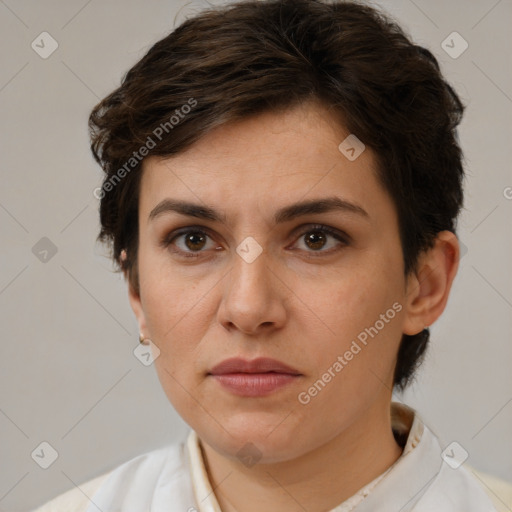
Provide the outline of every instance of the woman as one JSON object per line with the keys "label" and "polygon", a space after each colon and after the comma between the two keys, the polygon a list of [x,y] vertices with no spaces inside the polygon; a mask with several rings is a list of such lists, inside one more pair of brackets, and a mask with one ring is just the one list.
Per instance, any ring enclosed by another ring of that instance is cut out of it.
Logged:
{"label": "woman", "polygon": [[203,12],[154,45],[126,75],[121,86],[95,107],[90,118],[92,152],[106,173],[100,190],[101,240],[112,245],[112,255],[128,282],[130,303],[139,324],[141,343],[148,345],[162,385],[171,403],[192,429],[186,443],[166,447],[139,456],[88,483],[42,510],[163,511],[430,511],[496,511],[479,481],[463,466],[464,452],[458,444],[444,448],[414,410],[390,400],[393,388],[404,389],[411,380],[429,342],[429,327],[443,313],[458,266],[459,248],[454,226],[463,201],[461,152],[455,131],[464,110],[459,98],[443,78],[431,52],[412,43],[397,25],[373,8],[349,2],[324,3],[310,0],[251,1]]}

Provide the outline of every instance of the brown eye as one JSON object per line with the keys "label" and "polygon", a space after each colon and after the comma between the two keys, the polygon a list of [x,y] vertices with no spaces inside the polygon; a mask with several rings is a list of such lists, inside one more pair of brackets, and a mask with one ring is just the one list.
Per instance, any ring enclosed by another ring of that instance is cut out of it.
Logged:
{"label": "brown eye", "polygon": [[299,237],[299,241],[303,242],[303,247],[298,247],[302,250],[311,254],[315,252],[314,256],[320,256],[324,254],[329,254],[336,251],[349,244],[350,238],[348,235],[323,225],[314,225],[309,227],[308,231],[303,231]]}
{"label": "brown eye", "polygon": [[206,237],[203,233],[199,232],[189,232],[184,238],[184,243],[190,250],[194,251],[201,250],[204,246],[206,242]]}
{"label": "brown eye", "polygon": [[193,229],[189,228],[174,232],[169,235],[162,240],[162,246],[169,249],[172,252],[185,257],[198,257],[209,249],[214,249],[218,246],[213,241],[210,235],[202,229]]}
{"label": "brown eye", "polygon": [[325,234],[320,231],[313,231],[304,236],[305,243],[308,247],[314,250],[320,249],[325,245],[327,238]]}

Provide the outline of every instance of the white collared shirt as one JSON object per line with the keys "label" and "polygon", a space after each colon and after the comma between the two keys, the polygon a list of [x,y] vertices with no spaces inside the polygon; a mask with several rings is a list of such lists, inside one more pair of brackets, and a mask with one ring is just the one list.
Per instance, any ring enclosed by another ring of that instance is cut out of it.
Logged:
{"label": "white collared shirt", "polygon": [[[450,460],[451,453],[442,457],[442,449],[437,438],[423,422],[415,411],[394,401],[391,406],[393,432],[407,438],[402,454],[393,465],[347,500],[333,508],[331,512],[496,512],[496,509],[479,483],[463,465],[459,466],[455,458]],[[210,483],[203,459],[199,439],[192,429],[184,443],[171,445],[137,456],[94,480],[94,486],[85,484],[64,494],[34,512],[222,512]],[[88,498],[85,504],[84,492]]]}

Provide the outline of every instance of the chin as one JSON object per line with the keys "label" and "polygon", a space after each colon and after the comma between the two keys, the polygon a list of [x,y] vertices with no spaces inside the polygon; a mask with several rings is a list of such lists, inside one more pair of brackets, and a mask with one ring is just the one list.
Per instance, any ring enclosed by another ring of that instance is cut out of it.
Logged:
{"label": "chin", "polygon": [[[298,436],[297,428],[291,428],[287,421],[291,418],[289,416],[283,421],[287,414],[276,415],[272,414],[251,412],[253,413],[239,413],[227,421],[223,421],[222,425],[225,429],[219,426],[213,430],[211,421],[204,429],[198,427],[196,431],[198,435],[214,448],[217,452],[226,457],[237,459],[243,462],[247,457],[251,460],[255,460],[259,463],[270,463],[283,462],[297,457],[306,452],[305,443],[301,442]],[[306,432],[302,429],[302,436]]]}

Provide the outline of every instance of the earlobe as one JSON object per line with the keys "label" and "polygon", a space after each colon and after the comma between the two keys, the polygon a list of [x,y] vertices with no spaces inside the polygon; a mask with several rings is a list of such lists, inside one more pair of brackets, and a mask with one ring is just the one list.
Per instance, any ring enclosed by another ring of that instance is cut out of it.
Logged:
{"label": "earlobe", "polygon": [[408,278],[407,285],[406,308],[403,330],[404,334],[413,335],[418,333],[436,321],[445,309],[453,281],[458,270],[459,258],[459,245],[456,235],[449,231],[442,231],[437,235],[434,246],[421,255],[418,264],[417,271]]}

